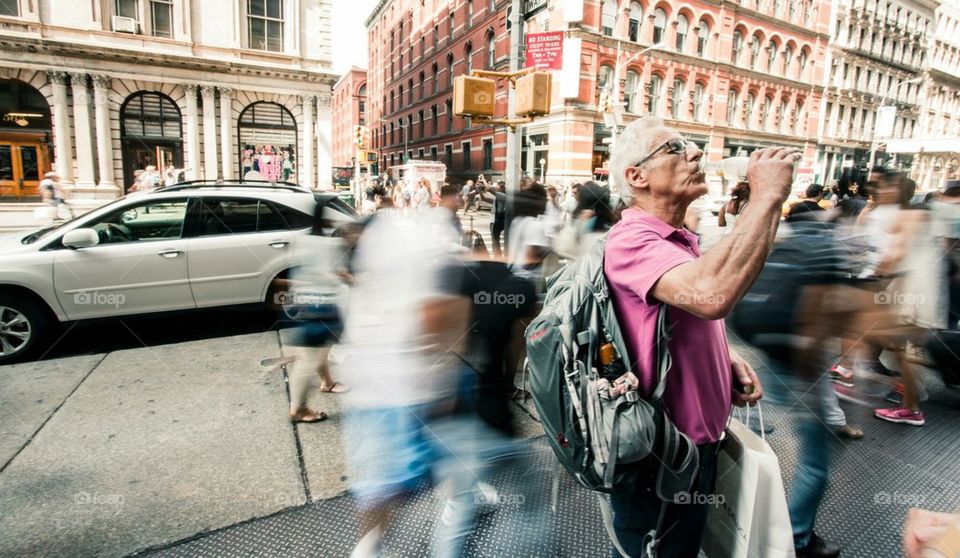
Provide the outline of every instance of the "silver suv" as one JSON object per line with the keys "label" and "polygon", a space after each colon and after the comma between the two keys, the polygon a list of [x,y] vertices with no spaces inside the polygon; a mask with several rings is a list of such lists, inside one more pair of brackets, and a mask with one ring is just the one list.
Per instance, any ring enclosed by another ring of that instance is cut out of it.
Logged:
{"label": "silver suv", "polygon": [[0,364],[36,357],[61,323],[79,320],[257,303],[272,303],[274,279],[286,277],[297,261],[297,239],[310,233],[317,204],[322,201],[335,212],[323,232],[333,243],[338,226],[358,220],[356,212],[333,193],[318,193],[290,184],[219,184],[185,183],[147,193],[133,193],[63,224],[42,229],[19,238],[13,247],[0,251]]}

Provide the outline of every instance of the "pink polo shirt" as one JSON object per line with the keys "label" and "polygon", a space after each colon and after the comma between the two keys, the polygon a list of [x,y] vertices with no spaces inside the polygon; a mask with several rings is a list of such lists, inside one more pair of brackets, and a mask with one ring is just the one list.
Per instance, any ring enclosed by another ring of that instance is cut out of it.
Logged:
{"label": "pink polo shirt", "polygon": [[[655,284],[670,269],[700,257],[696,235],[684,229],[677,229],[648,213],[635,209],[624,210],[622,220],[609,232],[605,252],[605,274],[634,370],[646,395],[650,394],[655,386],[656,370],[656,344],[658,301],[652,294]],[[663,400],[667,412],[678,428],[699,445],[717,441],[724,429],[732,403],[732,374],[724,320],[705,320],[672,306],[668,311],[673,334],[669,345],[673,365],[667,376]]]}

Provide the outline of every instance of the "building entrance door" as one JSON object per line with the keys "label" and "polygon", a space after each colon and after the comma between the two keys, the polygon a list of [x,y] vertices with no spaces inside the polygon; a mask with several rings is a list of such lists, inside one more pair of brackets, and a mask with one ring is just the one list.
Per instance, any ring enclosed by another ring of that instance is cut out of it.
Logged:
{"label": "building entrance door", "polygon": [[0,200],[9,201],[39,198],[39,183],[44,173],[48,171],[48,164],[43,144],[38,142],[21,142],[0,140]]}

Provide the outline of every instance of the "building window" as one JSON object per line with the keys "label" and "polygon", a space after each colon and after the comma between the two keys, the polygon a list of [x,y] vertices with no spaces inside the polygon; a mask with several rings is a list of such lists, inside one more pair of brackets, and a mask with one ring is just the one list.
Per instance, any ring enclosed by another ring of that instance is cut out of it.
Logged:
{"label": "building window", "polygon": [[283,21],[282,0],[247,0],[248,48],[278,52],[283,51]]}
{"label": "building window", "polygon": [[786,125],[788,120],[788,116],[787,112],[788,108],[788,103],[786,99],[782,99],[780,104],[779,111],[779,127],[780,133],[785,133],[789,130]]}
{"label": "building window", "polygon": [[773,99],[769,97],[765,99],[762,109],[761,122],[761,129],[766,130],[770,130],[771,128],[770,116],[773,103]]}
{"label": "building window", "polygon": [[639,42],[641,25],[642,25],[643,15],[642,6],[637,2],[631,2],[629,10],[628,33],[629,40],[635,42]]}
{"label": "building window", "polygon": [[151,31],[153,36],[172,38],[173,36],[172,29],[173,31],[172,17],[173,9],[172,0],[151,0],[150,4],[151,18]]}
{"label": "building window", "polygon": [[805,70],[808,60],[808,56],[806,51],[801,51],[798,61],[798,79],[803,80],[805,75]]}
{"label": "building window", "polygon": [[465,48],[465,54],[464,52],[466,67],[466,74],[468,75],[472,73],[473,67],[473,58],[472,45],[468,43]]}
{"label": "building window", "polygon": [[421,139],[425,136],[425,127],[424,110],[418,111],[419,127],[419,134],[418,138]]}
{"label": "building window", "polygon": [[684,52],[685,48],[686,39],[689,27],[689,20],[685,15],[681,14],[677,18],[676,34],[675,39],[675,47],[678,52]]}
{"label": "building window", "polygon": [[602,34],[606,36],[613,36],[616,27],[617,13],[617,0],[604,0],[602,7],[601,22],[601,26]]}
{"label": "building window", "polygon": [[654,44],[660,44],[664,39],[667,20],[666,12],[661,7],[654,10],[654,18],[653,41]]}
{"label": "building window", "polygon": [[704,85],[700,83],[695,84],[693,102],[693,112],[692,117],[694,121],[703,121],[703,105],[705,89]]}
{"label": "building window", "polygon": [[491,140],[484,140],[482,145],[483,163],[483,169],[488,170],[493,168],[493,144]]}
{"label": "building window", "polygon": [[454,59],[452,53],[447,58],[448,82],[448,87],[452,87],[454,78]]}
{"label": "building window", "polygon": [[768,59],[767,70],[771,73],[775,70],[776,64],[777,46],[775,42],[771,40],[768,45]]}
{"label": "building window", "polygon": [[471,170],[471,144],[468,142],[462,144],[463,164],[463,170]]}
{"label": "building window", "polygon": [[452,101],[447,99],[446,104],[446,130],[449,134],[453,129],[453,122]]}
{"label": "building window", "polygon": [[419,97],[422,101],[425,96],[425,75],[422,70],[419,74],[419,83],[420,93]]}
{"label": "building window", "polygon": [[435,161],[438,159],[438,151],[437,147],[431,147],[430,151],[432,160]]}
{"label": "building window", "polygon": [[708,22],[704,20],[701,20],[698,26],[697,41],[697,55],[704,58],[707,47],[709,38],[710,28]]}
{"label": "building window", "polygon": [[728,94],[726,110],[727,110],[727,125],[731,126],[735,125],[739,95],[739,91],[734,89],[730,89]]}
{"label": "building window", "polygon": [[[139,0],[116,0],[115,5],[116,14],[117,16],[130,18],[135,20],[139,20]],[[17,0],[0,2],[0,12],[3,12],[8,9],[6,5],[13,5],[15,11],[16,10]],[[17,14],[8,14],[4,13],[4,15],[19,15]]]}
{"label": "building window", "polygon": [[787,77],[790,77],[790,68],[792,63],[793,55],[793,49],[788,45],[783,52],[784,63],[783,68],[781,74]]}
{"label": "building window", "polygon": [[414,102],[414,87],[412,78],[408,80],[408,105],[412,105]]}
{"label": "building window", "polygon": [[433,64],[432,68],[433,78],[433,93],[436,94],[439,92],[439,81],[438,68],[437,64]]}
{"label": "building window", "polygon": [[731,59],[731,63],[735,65],[739,62],[740,57],[742,49],[743,36],[742,32],[738,30],[734,32],[733,37],[733,43]]}
{"label": "building window", "polygon": [[[432,133],[435,137],[438,133],[438,110],[436,105],[431,106]],[[435,158],[435,152],[434,154],[434,160]]]}
{"label": "building window", "polygon": [[659,114],[659,107],[662,85],[662,78],[657,75],[651,75],[649,85],[648,83],[649,93],[647,107],[647,112],[654,115]]}
{"label": "building window", "polygon": [[627,72],[625,85],[626,107],[626,111],[632,113],[638,112],[639,107],[638,98],[639,75],[632,70]]}
{"label": "building window", "polygon": [[675,79],[673,86],[673,91],[671,109],[671,114],[674,119],[679,119],[681,115],[683,98],[685,86],[685,83],[679,79]]}
{"label": "building window", "polygon": [[493,69],[495,64],[496,57],[495,48],[495,38],[493,33],[490,33],[487,38],[487,69]]}
{"label": "building window", "polygon": [[746,108],[744,118],[744,126],[748,128],[753,125],[753,114],[755,110],[756,106],[756,97],[754,93],[749,93],[747,97],[745,108]]}
{"label": "building window", "polygon": [[434,50],[436,50],[438,46],[439,40],[439,26],[435,25],[433,29],[433,46]]}
{"label": "building window", "polygon": [[444,149],[445,152],[444,161],[448,167],[448,168],[452,166],[453,160],[452,161],[453,155],[452,145],[446,145]]}
{"label": "building window", "polygon": [[455,17],[453,13],[450,13],[449,18],[448,29],[448,33],[449,39],[451,42],[454,38],[455,30]]}
{"label": "building window", "polygon": [[760,53],[762,48],[760,39],[758,36],[754,36],[751,41],[750,48],[750,69],[756,69],[756,66],[759,59]]}
{"label": "building window", "polygon": [[472,0],[467,0],[466,7],[467,5],[467,25],[468,27],[472,26],[474,13],[473,8],[473,4]]}
{"label": "building window", "polygon": [[126,99],[120,109],[120,135],[125,183],[132,184],[134,170],[150,164],[162,169],[168,165],[180,166],[183,160],[182,145],[182,120],[180,110],[170,97],[153,91],[135,93]]}
{"label": "building window", "polygon": [[403,85],[400,85],[398,89],[398,97],[397,95],[398,108],[399,108],[404,106],[404,90]]}
{"label": "building window", "polygon": [[297,173],[296,156],[298,152],[297,141],[297,124],[291,113],[282,105],[272,102],[258,101],[249,105],[241,112],[238,123],[240,154],[241,178],[252,170],[258,172],[264,180],[272,181],[289,180],[295,181]]}

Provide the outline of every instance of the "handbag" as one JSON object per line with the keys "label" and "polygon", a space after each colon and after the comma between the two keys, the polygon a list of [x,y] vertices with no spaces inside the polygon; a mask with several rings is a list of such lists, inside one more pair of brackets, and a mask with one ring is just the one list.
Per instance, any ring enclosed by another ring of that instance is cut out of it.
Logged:
{"label": "handbag", "polygon": [[[760,556],[766,558],[795,557],[794,539],[778,459],[762,434],[758,436],[737,418],[731,418],[717,458],[716,505],[709,509],[702,547],[708,557],[741,558]],[[763,431],[762,412],[758,404],[760,431]],[[746,421],[749,425],[749,407]]]}

